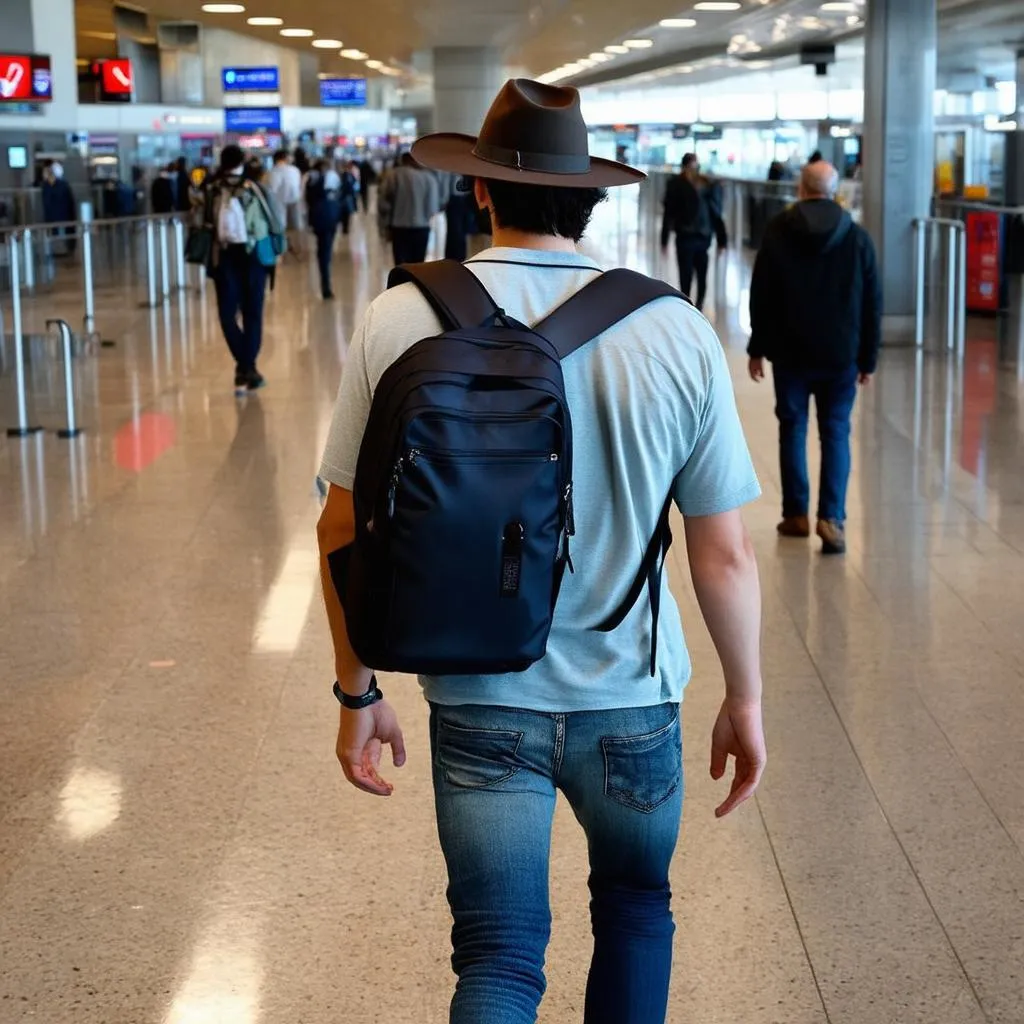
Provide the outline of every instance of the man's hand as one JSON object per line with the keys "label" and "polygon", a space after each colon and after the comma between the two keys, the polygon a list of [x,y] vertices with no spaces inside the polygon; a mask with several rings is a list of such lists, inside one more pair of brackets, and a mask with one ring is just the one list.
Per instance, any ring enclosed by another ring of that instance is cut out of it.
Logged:
{"label": "man's hand", "polygon": [[390,796],[394,787],[380,776],[378,772],[383,745],[388,744],[392,747],[392,757],[395,768],[403,766],[406,760],[404,741],[395,711],[386,700],[382,700],[361,710],[340,709],[340,722],[336,752],[346,777],[356,788],[375,795]]}
{"label": "man's hand", "polygon": [[867,386],[871,382],[873,375],[869,373],[860,372],[858,376],[858,381],[859,385],[863,386]]}
{"label": "man's hand", "polygon": [[765,360],[762,356],[749,359],[748,370],[749,374],[752,380],[757,383],[763,381],[766,375],[765,364]]}
{"label": "man's hand", "polygon": [[711,777],[717,781],[725,776],[729,755],[735,757],[735,772],[729,796],[716,810],[716,817],[722,818],[752,796],[757,788],[765,768],[767,759],[760,701],[739,702],[725,699],[713,731],[710,770]]}

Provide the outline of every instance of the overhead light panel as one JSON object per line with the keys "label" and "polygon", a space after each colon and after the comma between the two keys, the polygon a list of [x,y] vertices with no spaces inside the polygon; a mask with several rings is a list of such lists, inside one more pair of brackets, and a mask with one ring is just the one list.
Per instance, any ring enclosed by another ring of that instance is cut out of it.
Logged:
{"label": "overhead light panel", "polygon": [[246,9],[244,5],[236,3],[204,3],[201,8],[204,13],[221,14],[244,13]]}
{"label": "overhead light panel", "polygon": [[625,54],[629,53],[629,47],[619,44],[615,44],[604,47],[605,51],[607,54],[617,55]]}
{"label": "overhead light panel", "polygon": [[834,0],[834,2],[827,2],[822,4],[820,9],[825,12],[848,13],[855,13],[860,9],[858,4],[847,0]]}
{"label": "overhead light panel", "polygon": [[623,45],[629,50],[636,49],[645,49],[653,46],[653,40],[649,39],[634,38],[636,39],[627,39],[623,41]]}
{"label": "overhead light panel", "polygon": [[372,70],[377,70],[383,68],[383,62],[378,60],[372,59],[368,59],[365,63],[368,68]]}
{"label": "overhead light panel", "polygon": [[247,19],[247,24],[254,26],[279,26],[283,24],[283,19],[275,17],[266,17],[256,16]]}
{"label": "overhead light panel", "polygon": [[362,61],[367,59],[368,54],[358,49],[344,49],[339,53],[342,58]]}
{"label": "overhead light panel", "polygon": [[325,39],[319,38],[312,41],[312,46],[316,48],[329,49],[338,49],[343,45],[342,41],[334,39]]}
{"label": "overhead light panel", "polygon": [[685,29],[695,27],[697,23],[695,19],[689,18],[666,18],[659,22],[660,27],[671,29]]}
{"label": "overhead light panel", "polygon": [[743,4],[739,2],[724,0],[704,0],[695,5],[694,10],[698,11],[713,12],[725,12],[739,10]]}
{"label": "overhead light panel", "polygon": [[314,36],[313,30],[302,28],[288,28],[280,30],[280,34],[282,37],[293,38],[306,38]]}

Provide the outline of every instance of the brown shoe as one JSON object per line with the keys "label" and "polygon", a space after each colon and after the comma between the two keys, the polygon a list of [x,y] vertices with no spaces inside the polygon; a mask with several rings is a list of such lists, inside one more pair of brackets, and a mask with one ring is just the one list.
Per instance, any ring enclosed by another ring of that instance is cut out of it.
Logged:
{"label": "brown shoe", "polygon": [[829,520],[819,520],[817,524],[817,535],[822,539],[823,545],[822,552],[826,555],[840,555],[846,553],[846,544],[844,526],[840,523]]}
{"label": "brown shoe", "polygon": [[811,533],[809,519],[805,516],[798,516],[794,517],[786,517],[777,525],[777,531],[780,536],[788,538],[798,538],[802,539],[809,538]]}

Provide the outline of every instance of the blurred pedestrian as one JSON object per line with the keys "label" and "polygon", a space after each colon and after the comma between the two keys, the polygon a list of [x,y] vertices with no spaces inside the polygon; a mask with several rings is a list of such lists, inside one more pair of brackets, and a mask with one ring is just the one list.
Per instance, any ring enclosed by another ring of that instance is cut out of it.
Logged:
{"label": "blurred pedestrian", "polygon": [[[307,172],[300,169],[286,150],[280,149],[273,155],[273,165],[269,175],[268,190],[275,198],[280,207],[285,211],[285,223],[287,228],[290,247],[299,252],[305,252],[301,235],[304,229],[304,220],[302,208],[303,190],[303,174]],[[296,156],[302,151],[296,149]]]}
{"label": "blurred pedestrian", "polygon": [[185,213],[190,211],[192,206],[191,198],[192,188],[192,181],[189,173],[186,157],[180,156],[172,166],[175,179],[175,209],[179,212]]}
{"label": "blurred pedestrian", "polygon": [[354,161],[349,161],[343,168],[340,174],[340,210],[339,217],[344,236],[349,234],[351,216],[356,212],[360,185],[358,167]]}
{"label": "blurred pedestrian", "polygon": [[172,164],[161,168],[153,181],[150,192],[151,209],[154,214],[163,215],[174,212],[176,205],[175,187],[176,183],[176,172]]}
{"label": "blurred pedestrian", "polygon": [[[44,166],[41,194],[44,220],[48,223],[65,223],[77,221],[77,213],[73,191],[65,179],[63,166],[58,162],[50,160]],[[77,243],[76,229],[71,226],[54,229],[54,237],[65,237],[65,254],[71,256],[76,251]]]}
{"label": "blurred pedestrian", "polygon": [[442,209],[441,189],[436,175],[420,166],[409,153],[404,153],[399,160],[399,165],[383,179],[378,196],[378,208],[382,223],[390,229],[395,264],[423,262],[426,258],[432,218]]}
{"label": "blurred pedestrian", "polygon": [[719,249],[724,249],[728,243],[722,213],[718,187],[702,174],[696,154],[690,153],[684,156],[680,174],[669,180],[664,198],[664,212],[661,237],[662,251],[667,251],[670,235],[674,233],[681,291],[689,298],[694,275],[697,279],[697,308],[702,311],[706,297],[709,259],[708,254],[713,238],[717,238]]}
{"label": "blurred pedestrian", "polygon": [[806,450],[810,398],[814,396],[821,444],[821,468],[817,531],[827,555],[845,552],[846,491],[851,467],[850,425],[858,384],[866,385],[876,370],[881,333],[882,298],[874,247],[869,236],[835,200],[840,176],[832,165],[820,160],[803,168],[797,203],[770,221],[752,273],[750,305],[752,332],[748,349],[750,375],[756,382],[765,379],[765,359],[772,362],[779,430],[783,507],[778,531],[783,537],[810,537],[809,505],[810,497]]}
{"label": "blurred pedestrian", "polygon": [[317,258],[323,300],[334,299],[331,282],[331,267],[334,244],[339,223],[342,219],[342,178],[327,159],[321,159],[314,166],[307,178],[305,194],[310,226],[317,238]]}

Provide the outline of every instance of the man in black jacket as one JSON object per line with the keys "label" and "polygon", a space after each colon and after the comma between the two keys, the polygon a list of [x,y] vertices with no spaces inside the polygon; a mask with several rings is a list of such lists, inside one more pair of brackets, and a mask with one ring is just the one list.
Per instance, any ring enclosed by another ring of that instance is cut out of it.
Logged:
{"label": "man in black jacket", "polygon": [[822,161],[807,165],[802,172],[798,202],[769,223],[753,272],[750,304],[752,332],[748,351],[751,377],[757,382],[765,378],[765,358],[772,362],[780,430],[780,457],[783,494],[783,518],[777,530],[784,537],[808,537],[810,493],[806,452],[809,400],[814,395],[822,452],[817,531],[826,554],[845,553],[845,499],[851,465],[850,422],[858,383],[867,384],[875,371],[880,343],[882,300],[874,248],[870,237],[835,200],[839,177],[834,167]]}
{"label": "man in black jacket", "polygon": [[663,251],[667,251],[670,233],[675,235],[681,292],[689,298],[694,272],[697,278],[697,309],[702,310],[707,292],[708,252],[713,237],[717,238],[719,249],[726,248],[727,236],[721,212],[720,191],[718,186],[701,174],[696,154],[691,153],[684,156],[680,174],[669,181],[665,193],[661,243]]}

